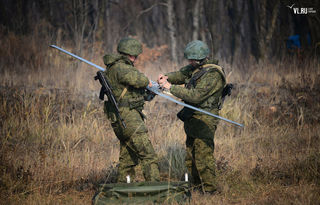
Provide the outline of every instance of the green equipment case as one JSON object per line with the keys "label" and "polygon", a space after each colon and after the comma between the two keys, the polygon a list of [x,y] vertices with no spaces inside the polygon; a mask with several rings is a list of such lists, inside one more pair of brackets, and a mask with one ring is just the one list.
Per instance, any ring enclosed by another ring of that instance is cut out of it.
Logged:
{"label": "green equipment case", "polygon": [[191,193],[189,187],[189,182],[182,182],[147,182],[127,183],[105,184],[101,184],[98,189],[98,190],[93,198],[92,204],[96,205],[123,204],[169,204],[173,203],[178,204],[188,203],[191,197]]}

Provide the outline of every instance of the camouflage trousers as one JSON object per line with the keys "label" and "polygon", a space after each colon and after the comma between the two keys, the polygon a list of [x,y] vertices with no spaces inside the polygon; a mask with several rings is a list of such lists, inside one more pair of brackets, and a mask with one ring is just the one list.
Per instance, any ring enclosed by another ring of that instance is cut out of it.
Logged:
{"label": "camouflage trousers", "polygon": [[187,153],[186,154],[186,166],[191,177],[191,182],[194,187],[199,188],[204,192],[213,192],[217,190],[216,175],[215,167],[214,150],[214,134],[216,130],[216,124],[209,121],[195,118],[188,119],[190,120],[185,121],[184,128],[187,135],[186,144]]}
{"label": "camouflage trousers", "polygon": [[132,110],[126,109],[120,113],[125,122],[126,126],[125,129],[119,121],[112,123],[112,126],[117,137],[120,141],[120,151],[118,173],[117,182],[126,182],[126,176],[129,175],[132,181],[134,181],[135,175],[135,167],[140,163],[144,177],[146,181],[159,181],[160,179],[157,156],[151,143],[148,137],[148,131],[146,127],[144,122],[143,117],[137,110]]}

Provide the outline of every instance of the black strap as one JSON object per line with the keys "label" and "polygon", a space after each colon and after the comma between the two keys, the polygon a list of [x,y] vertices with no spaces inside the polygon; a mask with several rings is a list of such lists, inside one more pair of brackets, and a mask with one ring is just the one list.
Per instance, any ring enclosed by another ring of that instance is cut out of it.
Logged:
{"label": "black strap", "polygon": [[186,84],[186,88],[188,89],[192,89],[191,88],[196,86],[196,81],[204,75],[208,70],[209,69],[204,68],[202,69],[193,75],[189,82]]}

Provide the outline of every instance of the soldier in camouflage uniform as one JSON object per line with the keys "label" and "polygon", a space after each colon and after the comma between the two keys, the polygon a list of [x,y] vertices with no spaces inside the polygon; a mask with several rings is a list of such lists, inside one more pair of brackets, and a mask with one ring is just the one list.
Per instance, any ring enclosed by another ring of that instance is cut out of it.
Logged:
{"label": "soldier in camouflage uniform", "polygon": [[[186,103],[202,109],[212,113],[218,115],[222,96],[222,92],[226,83],[224,71],[220,66],[216,65],[217,61],[208,59],[209,51],[208,47],[203,41],[191,41],[186,47],[184,53],[185,58],[189,60],[189,65],[182,67],[179,71],[168,73],[164,75],[159,75],[158,82],[161,86],[169,90],[170,93],[186,102]],[[197,187],[202,188],[202,191],[212,193],[216,191],[217,187],[216,181],[214,151],[214,136],[218,123],[218,119],[212,117],[185,107],[178,113],[178,117],[184,122],[184,128],[187,136],[186,143],[187,154],[186,155],[186,165],[191,176],[191,182]],[[178,86],[185,83],[184,87]]]}
{"label": "soldier in camouflage uniform", "polygon": [[144,116],[142,112],[146,95],[145,89],[150,83],[147,77],[138,71],[134,66],[134,62],[138,55],[142,53],[142,45],[137,40],[130,38],[124,38],[119,43],[117,48],[118,54],[104,55],[104,62],[107,67],[104,75],[111,85],[114,96],[118,103],[120,114],[124,121],[126,126],[126,129],[118,118],[115,109],[110,102],[105,101],[105,111],[116,135],[120,142],[120,150],[118,174],[117,182],[125,182],[128,174],[133,181],[135,176],[135,171],[134,169],[138,163],[141,163],[142,170],[146,181],[159,181],[159,170],[157,162],[157,157],[153,147],[148,137],[148,131],[144,121]]}

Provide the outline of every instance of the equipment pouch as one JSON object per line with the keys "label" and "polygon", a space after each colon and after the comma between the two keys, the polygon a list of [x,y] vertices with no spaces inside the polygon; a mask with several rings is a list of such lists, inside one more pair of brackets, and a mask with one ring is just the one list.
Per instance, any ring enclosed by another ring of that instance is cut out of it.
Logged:
{"label": "equipment pouch", "polygon": [[104,104],[104,111],[107,115],[107,117],[110,121],[111,123],[115,123],[117,120],[117,116],[114,109],[112,108],[113,106],[107,101],[105,101]]}
{"label": "equipment pouch", "polygon": [[193,116],[194,112],[195,111],[189,108],[185,107],[182,109],[182,110],[177,113],[177,116],[180,120],[185,121],[189,119]]}
{"label": "equipment pouch", "polygon": [[137,100],[139,101],[135,100],[129,100],[129,108],[132,109],[143,108],[144,104],[144,101],[142,100]]}
{"label": "equipment pouch", "polygon": [[150,101],[154,99],[153,98],[157,95],[156,94],[148,90],[146,90],[146,92],[144,96],[144,100],[146,101]]}

